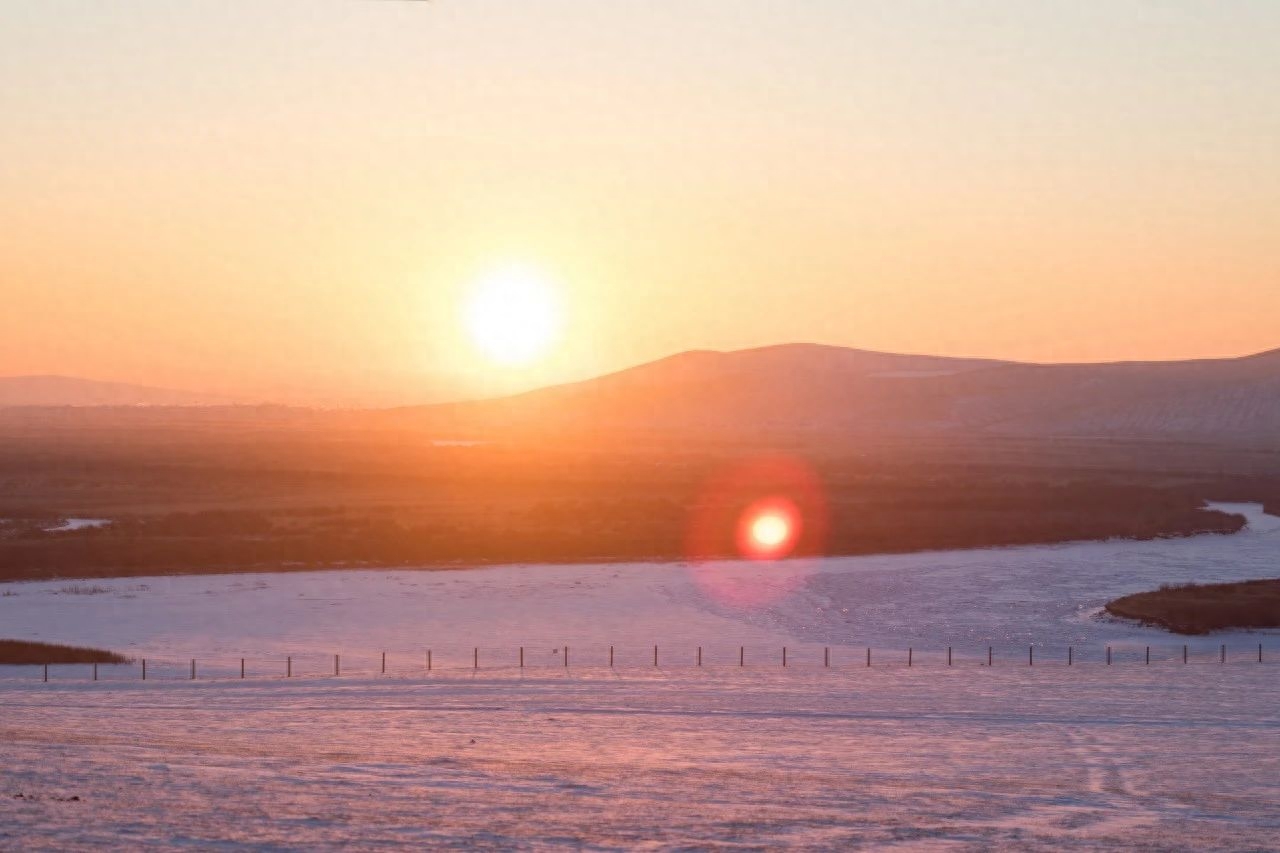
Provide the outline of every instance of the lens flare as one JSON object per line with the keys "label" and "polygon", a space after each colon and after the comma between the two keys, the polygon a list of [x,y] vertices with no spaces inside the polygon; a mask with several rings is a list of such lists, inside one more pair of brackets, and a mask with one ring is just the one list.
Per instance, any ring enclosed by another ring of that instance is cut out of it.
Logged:
{"label": "lens flare", "polygon": [[692,578],[708,597],[720,603],[743,608],[761,607],[786,596],[803,583],[813,564],[807,559],[823,555],[829,518],[825,490],[813,467],[803,458],[787,455],[764,455],[736,461],[717,471],[706,481],[691,511],[686,536],[686,553]]}
{"label": "lens flare", "polygon": [[786,519],[777,514],[769,513],[757,517],[751,524],[751,537],[755,544],[764,548],[773,548],[783,543],[789,534],[789,528]]}
{"label": "lens flare", "polygon": [[741,555],[750,559],[763,560],[779,559],[791,553],[798,541],[801,525],[801,515],[795,504],[786,498],[774,497],[752,503],[743,513],[739,521],[738,550]]}

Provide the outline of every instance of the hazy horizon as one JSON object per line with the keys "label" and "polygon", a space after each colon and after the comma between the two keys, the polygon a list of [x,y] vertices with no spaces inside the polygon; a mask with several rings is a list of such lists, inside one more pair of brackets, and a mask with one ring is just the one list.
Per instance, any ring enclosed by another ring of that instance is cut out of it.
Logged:
{"label": "hazy horizon", "polygon": [[[802,341],[889,351],[1055,363],[1228,357],[1273,349],[1280,308],[1280,105],[1280,7],[1270,3],[1040,4],[694,2],[675,8],[635,3],[293,3],[38,3],[6,7],[0,41],[0,97],[11,132],[0,136],[1,375],[65,375],[292,403],[371,406],[486,396],[595,376],[690,349],[726,350]],[[498,297],[466,325],[476,285],[514,263],[554,298],[513,308]],[[504,354],[511,319],[496,314],[546,310],[539,336]]]}

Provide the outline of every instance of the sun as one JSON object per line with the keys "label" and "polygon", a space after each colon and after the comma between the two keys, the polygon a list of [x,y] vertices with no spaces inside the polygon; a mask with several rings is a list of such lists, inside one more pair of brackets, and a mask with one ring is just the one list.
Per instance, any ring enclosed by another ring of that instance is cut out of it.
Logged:
{"label": "sun", "polygon": [[464,323],[472,342],[489,360],[503,365],[516,366],[529,364],[546,353],[559,337],[563,324],[563,312],[556,283],[540,269],[522,265],[509,265],[488,272],[475,281],[464,308]]}

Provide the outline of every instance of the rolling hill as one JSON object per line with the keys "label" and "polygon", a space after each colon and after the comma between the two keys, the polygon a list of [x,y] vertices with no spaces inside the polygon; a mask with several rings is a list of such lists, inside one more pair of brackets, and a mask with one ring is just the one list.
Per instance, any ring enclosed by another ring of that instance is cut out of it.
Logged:
{"label": "rolling hill", "polygon": [[884,353],[810,344],[793,344],[729,352],[688,352],[597,378],[500,399],[393,410],[395,417],[459,429],[569,430],[578,428],[735,434],[752,433],[1061,437],[1196,441],[1257,446],[1280,445],[1280,350],[1239,358],[1185,361],[1052,365]]}

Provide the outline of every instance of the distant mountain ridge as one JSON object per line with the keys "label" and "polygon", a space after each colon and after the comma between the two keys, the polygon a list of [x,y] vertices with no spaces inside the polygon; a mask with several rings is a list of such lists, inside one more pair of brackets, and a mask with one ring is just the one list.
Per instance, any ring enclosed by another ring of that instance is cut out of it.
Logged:
{"label": "distant mountain ridge", "polygon": [[20,376],[0,377],[0,407],[46,407],[149,406],[181,406],[226,405],[237,401],[227,397],[124,383],[102,381],[54,375]]}
{"label": "distant mountain ridge", "polygon": [[743,432],[974,436],[1018,436],[1188,440],[1280,446],[1280,349],[1238,358],[1086,364],[1036,364],[984,359],[886,353],[812,344],[787,344],[731,352],[691,351],[585,381],[541,389],[502,399],[401,409],[401,416],[456,424],[561,429],[585,426],[606,429],[738,434]]}
{"label": "distant mountain ridge", "polygon": [[[712,437],[789,436],[846,442],[864,437],[1093,439],[1190,442],[1280,450],[1280,349],[1237,358],[1085,364],[1038,364],[985,359],[887,353],[813,344],[785,344],[737,351],[689,351],[599,377],[501,398],[396,408],[336,412],[273,406],[237,409],[237,421],[256,418],[423,431],[431,437],[464,438],[495,436],[649,433],[678,439],[685,435]],[[171,420],[222,416],[193,409],[234,404],[238,401],[170,389],[49,376],[0,378],[0,406],[16,412],[22,407],[169,407]]]}

